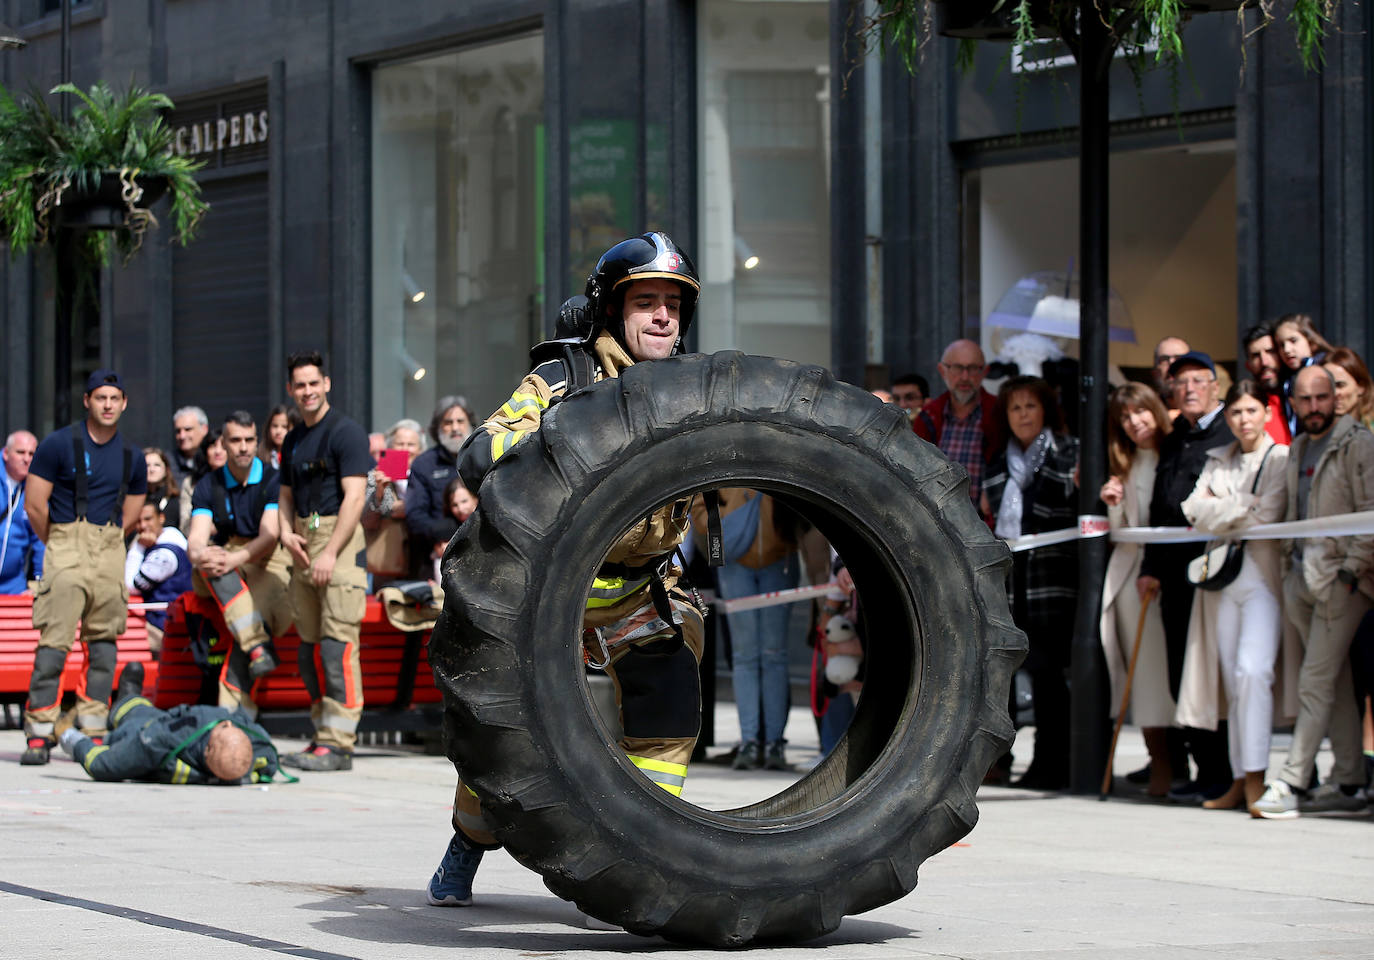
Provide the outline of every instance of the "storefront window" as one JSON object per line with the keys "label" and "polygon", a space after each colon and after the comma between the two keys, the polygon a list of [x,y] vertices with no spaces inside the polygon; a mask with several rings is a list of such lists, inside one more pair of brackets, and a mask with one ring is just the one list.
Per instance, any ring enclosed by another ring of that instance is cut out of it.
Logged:
{"label": "storefront window", "polygon": [[772,0],[708,0],[700,6],[700,220],[702,241],[697,264],[704,278],[699,344],[703,351],[730,349],[830,365],[829,151],[829,32],[826,2],[776,2]]}
{"label": "storefront window", "polygon": [[544,151],[542,37],[534,34],[377,68],[373,75],[372,178],[372,427],[382,430],[403,416],[426,423],[439,396],[460,393],[481,418],[496,408],[528,369],[528,350],[542,336]]}

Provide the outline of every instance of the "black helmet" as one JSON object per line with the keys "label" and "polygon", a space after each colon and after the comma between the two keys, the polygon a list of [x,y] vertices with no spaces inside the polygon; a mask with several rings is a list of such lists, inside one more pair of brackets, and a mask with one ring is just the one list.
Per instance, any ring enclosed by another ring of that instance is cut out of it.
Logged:
{"label": "black helmet", "polygon": [[665,233],[655,231],[621,241],[605,252],[587,282],[586,296],[593,325],[589,341],[605,326],[619,339],[623,337],[621,308],[626,287],[636,280],[660,278],[677,282],[682,291],[679,320],[679,337],[685,335],[692,321],[700,289],[700,282],[692,261]]}

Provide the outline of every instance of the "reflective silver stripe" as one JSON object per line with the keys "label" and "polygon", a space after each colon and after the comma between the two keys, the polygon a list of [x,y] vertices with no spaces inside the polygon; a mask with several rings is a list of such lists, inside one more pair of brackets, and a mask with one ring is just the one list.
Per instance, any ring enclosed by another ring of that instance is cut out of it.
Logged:
{"label": "reflective silver stripe", "polygon": [[101,730],[105,729],[108,716],[83,715],[77,714],[74,725],[79,729],[84,730]]}
{"label": "reflective silver stripe", "polygon": [[322,709],[319,725],[322,727],[349,733],[355,733],[357,728],[358,720],[328,709]]}
{"label": "reflective silver stripe", "polygon": [[640,767],[640,772],[650,780],[666,788],[676,787],[680,791],[685,784],[686,776]]}
{"label": "reflective silver stripe", "polygon": [[29,727],[31,732],[30,735],[34,737],[51,737],[54,730],[54,723],[50,722],[41,723],[39,722],[30,722]]}
{"label": "reflective silver stripe", "polygon": [[254,609],[250,614],[238,617],[228,623],[230,630],[234,633],[236,637],[240,636],[253,626],[261,626],[264,622],[262,616]]}
{"label": "reflective silver stripe", "polygon": [[459,825],[468,833],[485,834],[492,834],[492,829],[483,816],[465,812],[461,809],[457,809],[456,814]]}

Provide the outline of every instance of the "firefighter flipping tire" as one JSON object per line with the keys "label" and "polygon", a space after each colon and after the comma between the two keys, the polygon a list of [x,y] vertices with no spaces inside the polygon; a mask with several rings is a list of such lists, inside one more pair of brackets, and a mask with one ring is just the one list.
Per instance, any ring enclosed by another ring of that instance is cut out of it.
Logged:
{"label": "firefighter flipping tire", "polygon": [[[428,653],[445,702],[444,728],[450,756],[481,799],[498,838],[518,861],[541,874],[548,889],[586,912],[635,933],[720,947],[811,939],[836,929],[842,918],[898,899],[916,886],[918,865],[968,833],[978,819],[974,796],[985,772],[1014,736],[1007,712],[1009,684],[1027,646],[1010,618],[1004,585],[1011,556],[972,509],[964,471],[913,434],[904,415],[817,367],[732,352],[639,363],[613,378],[571,394],[546,414],[540,432],[505,455],[480,488],[480,507],[450,543],[443,560],[445,606]],[[722,486],[752,486],[786,498],[816,524],[845,559],[860,591],[870,638],[865,689],[845,739],[816,769],[775,796],[739,809],[712,812],[671,797],[634,770],[600,722],[587,696],[580,640],[583,604],[593,576],[614,535],[677,494]]]}

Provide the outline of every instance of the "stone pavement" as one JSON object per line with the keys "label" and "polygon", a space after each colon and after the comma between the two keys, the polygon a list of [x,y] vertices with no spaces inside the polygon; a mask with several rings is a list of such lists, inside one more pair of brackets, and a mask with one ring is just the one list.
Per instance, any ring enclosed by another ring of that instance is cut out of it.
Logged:
{"label": "stone pavement", "polygon": [[[645,951],[677,959],[714,954],[615,931],[588,931],[575,907],[546,892],[539,878],[501,852],[486,857],[470,909],[433,908],[424,903],[422,889],[448,841],[454,771],[445,759],[398,747],[363,747],[350,773],[305,774],[299,784],[228,788],[95,783],[64,756],[39,769],[17,765],[22,734],[5,729],[0,743],[0,956],[22,958],[64,954],[101,958],[263,958],[276,954],[316,958],[473,957],[477,958],[598,957]],[[926,861],[918,888],[899,902],[845,920],[836,932],[810,944],[756,949],[770,957],[885,958],[1285,958],[1374,956],[1374,818],[1367,814],[1311,816],[1290,822],[1252,821],[1248,816],[1132,800],[1084,798],[985,788],[978,795],[982,821],[964,842]],[[686,799],[720,809],[775,793],[789,775],[702,763],[693,766]],[[815,755],[814,727],[803,710],[793,711],[790,756],[801,763]],[[1128,727],[1118,754],[1118,774],[1143,763],[1141,738]],[[736,737],[728,702],[718,713],[718,743]],[[1031,747],[1023,734],[1016,756],[1028,760]]]}

